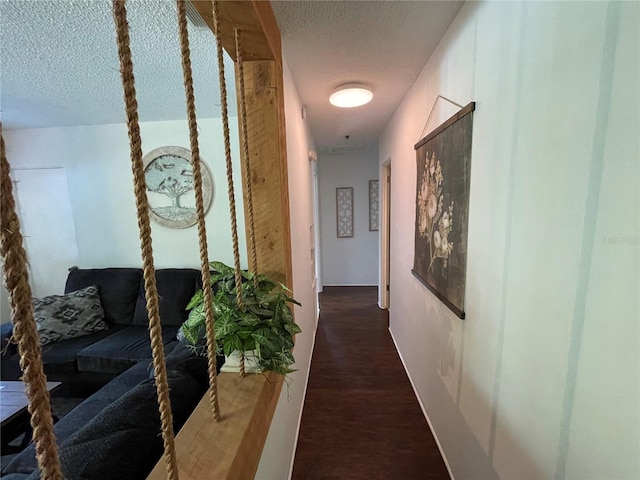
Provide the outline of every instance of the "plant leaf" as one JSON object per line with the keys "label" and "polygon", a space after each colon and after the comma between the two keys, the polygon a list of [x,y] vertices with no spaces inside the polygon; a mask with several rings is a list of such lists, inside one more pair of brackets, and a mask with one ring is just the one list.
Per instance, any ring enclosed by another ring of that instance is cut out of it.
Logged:
{"label": "plant leaf", "polygon": [[185,310],[190,310],[199,304],[203,302],[203,291],[204,290],[200,289],[194,295],[186,307]]}
{"label": "plant leaf", "polygon": [[287,323],[283,326],[291,336],[293,336],[297,334],[302,332],[301,328],[296,324],[294,323]]}
{"label": "plant leaf", "polygon": [[224,276],[232,274],[233,276],[234,270],[232,267],[228,266],[222,262],[218,261],[214,261],[209,263],[210,267]]}
{"label": "plant leaf", "polygon": [[255,341],[262,346],[267,348],[272,351],[276,349],[276,347],[272,340],[269,338],[271,335],[271,331],[266,328],[261,328],[250,335],[255,339]]}

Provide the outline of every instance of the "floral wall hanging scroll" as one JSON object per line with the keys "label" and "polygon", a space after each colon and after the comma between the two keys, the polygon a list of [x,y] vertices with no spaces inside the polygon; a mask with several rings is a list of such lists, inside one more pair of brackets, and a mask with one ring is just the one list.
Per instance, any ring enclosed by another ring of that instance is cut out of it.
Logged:
{"label": "floral wall hanging scroll", "polygon": [[417,164],[417,181],[414,265],[412,273],[448,307],[460,318],[465,318],[464,303],[466,272],[471,151],[474,103],[470,103],[415,145]]}

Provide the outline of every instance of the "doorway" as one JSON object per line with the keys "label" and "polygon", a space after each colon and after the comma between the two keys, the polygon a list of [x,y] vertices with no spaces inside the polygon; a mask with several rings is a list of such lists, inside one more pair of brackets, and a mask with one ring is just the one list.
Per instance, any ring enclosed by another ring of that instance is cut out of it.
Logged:
{"label": "doorway", "polygon": [[319,317],[319,309],[318,294],[323,291],[323,287],[321,271],[320,224],[319,201],[319,193],[318,172],[317,157],[314,152],[310,152],[311,174],[312,207],[313,211],[313,225],[310,232],[311,250],[311,257],[314,295],[316,327]]}
{"label": "doorway", "polygon": [[390,252],[391,230],[391,159],[389,158],[383,165],[382,170],[381,207],[382,205],[381,218],[381,256],[380,260],[381,272],[381,276],[379,288],[379,306],[383,309],[390,309]]}

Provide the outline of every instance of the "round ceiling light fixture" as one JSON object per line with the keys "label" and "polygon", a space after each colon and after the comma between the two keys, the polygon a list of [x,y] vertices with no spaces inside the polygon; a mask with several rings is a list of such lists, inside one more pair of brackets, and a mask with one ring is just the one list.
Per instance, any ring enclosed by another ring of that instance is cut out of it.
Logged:
{"label": "round ceiling light fixture", "polygon": [[342,108],[352,108],[367,104],[372,100],[373,96],[372,91],[362,84],[358,83],[349,83],[338,86],[330,97],[329,100],[332,105]]}

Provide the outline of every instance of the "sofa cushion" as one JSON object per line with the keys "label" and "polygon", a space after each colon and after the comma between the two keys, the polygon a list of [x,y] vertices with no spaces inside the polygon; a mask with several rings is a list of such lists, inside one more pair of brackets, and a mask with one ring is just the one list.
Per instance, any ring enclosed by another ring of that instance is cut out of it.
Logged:
{"label": "sofa cushion", "polygon": [[[66,479],[83,480],[117,479],[121,480],[146,478],[162,454],[163,449],[155,384],[154,380],[141,380],[148,377],[145,361],[122,374],[71,412],[54,427],[58,438],[60,463]],[[178,431],[200,400],[204,391],[191,376],[169,369],[167,375],[169,384],[174,430]],[[32,474],[28,479],[39,479],[40,475],[35,458],[33,444],[20,454],[3,470],[3,474]],[[103,401],[93,406],[89,401],[103,395]],[[61,426],[63,422],[67,423],[62,431]],[[131,386],[130,382],[141,382]],[[123,376],[128,382],[122,382]]]}
{"label": "sofa cushion", "polygon": [[[156,388],[154,380],[148,380],[138,385],[107,407],[97,416],[65,441],[58,450],[64,477],[76,480],[122,480],[146,478],[162,455],[163,447],[160,419],[156,397]],[[174,371],[167,371],[175,432],[179,430],[201,398],[203,391],[191,377]]]}
{"label": "sofa cushion", "polygon": [[0,335],[2,340],[0,348],[0,353],[1,357],[0,364],[0,379],[5,380],[18,380],[21,375],[21,372],[16,354],[17,352],[17,344],[12,341],[13,327],[13,323],[3,323],[0,328]]}
{"label": "sofa cushion", "polygon": [[[125,370],[142,359],[152,357],[151,347],[148,329],[141,326],[129,326],[102,340],[98,341],[78,352],[77,357],[78,371],[85,372],[119,373]],[[170,351],[176,343],[175,339],[178,327],[162,327],[162,335],[166,354]]]}
{"label": "sofa cushion", "polygon": [[[148,378],[151,367],[151,360],[145,360],[137,363],[111,380],[108,384],[86,399],[76,408],[72,410],[59,421],[55,426],[55,431],[58,444],[60,444],[81,427],[87,423],[106,407],[122,396],[138,384]],[[81,404],[82,408],[78,408]]]}
{"label": "sofa cushion", "polygon": [[[45,374],[49,377],[49,380],[64,381],[61,376],[78,375],[77,360],[77,353],[96,342],[117,332],[123,328],[122,326],[114,326],[109,329],[90,335],[53,343],[42,346],[42,360]],[[3,354],[1,362],[1,376],[2,380],[18,380],[22,374],[19,364],[19,356],[17,353],[13,354]]]}
{"label": "sofa cushion", "polygon": [[[150,361],[141,361],[115,378],[104,387],[92,395],[71,411],[55,424],[54,430],[59,447],[68,438],[98,415],[102,410],[113,403],[141,382],[149,378]],[[35,450],[33,443],[6,465],[2,473],[28,474],[37,469],[37,462],[35,458]],[[3,475],[2,480],[6,480]]]}
{"label": "sofa cushion", "polygon": [[98,286],[102,305],[105,313],[105,317],[108,322],[121,325],[131,325],[139,290],[140,280],[142,276],[142,269],[132,268],[79,269],[70,270],[66,283],[65,294],[92,285]]}
{"label": "sofa cushion", "polygon": [[42,347],[42,357],[45,373],[75,373],[78,371],[77,364],[77,354],[84,349],[98,341],[105,339],[126,327],[117,326],[88,336],[86,336],[62,341],[46,345]]}
{"label": "sofa cushion", "polygon": [[104,319],[104,313],[97,286],[89,286],[82,289],[62,295],[54,295],[33,299],[34,317],[41,344],[45,345],[63,340],[81,337],[107,329],[108,327]]}
{"label": "sofa cushion", "polygon": [[1,341],[0,345],[0,349],[3,355],[6,353],[15,353],[17,350],[17,345],[11,342],[12,337],[13,333],[13,325],[10,321],[6,321],[8,322],[0,325],[0,337]]}
{"label": "sofa cushion", "polygon": [[[208,358],[206,355],[206,345],[204,340],[195,347],[185,339],[177,342],[176,346],[172,350],[166,357],[166,363],[167,369],[185,372],[192,376],[205,389],[209,387],[208,364]],[[217,371],[219,374],[221,368],[225,361],[224,355],[217,355]],[[154,372],[152,369],[150,375],[153,379]]]}
{"label": "sofa cushion", "polygon": [[[199,270],[189,269],[161,269],[156,271],[156,282],[158,293],[160,298],[159,305],[161,324],[169,326],[179,326],[187,319],[188,313],[185,308],[201,284],[201,274]],[[144,283],[142,279],[140,286],[133,323],[137,325],[148,325],[148,314],[146,306]]]}

